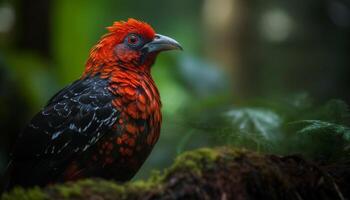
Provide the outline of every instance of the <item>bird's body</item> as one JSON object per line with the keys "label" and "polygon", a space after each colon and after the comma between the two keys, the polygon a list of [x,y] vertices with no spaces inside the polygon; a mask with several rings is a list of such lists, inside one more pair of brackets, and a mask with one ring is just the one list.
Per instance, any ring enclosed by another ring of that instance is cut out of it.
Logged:
{"label": "bird's body", "polygon": [[156,35],[149,25],[129,18],[128,22],[117,22],[112,26],[108,28],[110,32],[102,38],[92,50],[82,77],[56,94],[40,112],[36,114],[20,136],[15,146],[8,172],[9,176],[8,188],[18,185],[26,187],[36,185],[43,186],[51,183],[69,181],[89,177],[99,177],[121,181],[125,181],[131,179],[141,166],[151,151],[159,137],[161,124],[161,104],[159,94],[149,71],[159,51],[181,48],[176,42],[164,36]]}

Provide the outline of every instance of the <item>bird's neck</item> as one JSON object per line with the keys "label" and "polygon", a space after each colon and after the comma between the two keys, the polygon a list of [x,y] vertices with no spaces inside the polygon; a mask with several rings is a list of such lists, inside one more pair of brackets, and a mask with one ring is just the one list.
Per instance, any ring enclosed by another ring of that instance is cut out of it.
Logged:
{"label": "bird's neck", "polygon": [[87,75],[93,75],[99,73],[103,74],[107,74],[116,73],[121,70],[145,74],[149,74],[150,75],[151,68],[154,63],[156,55],[147,56],[149,57],[147,59],[142,61],[143,62],[137,61],[125,62],[121,60],[117,60],[119,59],[115,56],[113,55],[108,55],[108,53],[94,53],[94,51],[92,51],[88,60],[85,66],[85,71],[84,69],[83,77]]}
{"label": "bird's neck", "polygon": [[[161,103],[159,93],[154,81],[149,73],[145,73],[127,68],[116,68],[110,73],[100,74],[100,77],[109,80],[109,85],[108,89],[117,97],[113,101],[113,105],[121,109],[121,115],[126,115],[136,120],[150,120],[156,123],[161,122]],[[126,107],[122,105],[129,105]]]}
{"label": "bird's neck", "polygon": [[[129,97],[133,95],[139,95],[135,93],[142,93],[147,101],[152,106],[152,110],[156,110],[160,109],[161,105],[159,92],[153,79],[150,72],[149,66],[139,66],[139,70],[133,67],[121,65],[110,65],[112,66],[104,65],[98,66],[93,66],[85,71],[82,78],[89,77],[98,76],[103,79],[107,79],[109,82],[109,90],[113,93],[120,96],[124,96],[125,92],[133,90],[131,94],[127,94]],[[140,68],[145,68],[141,71]]]}
{"label": "bird's neck", "polygon": [[142,65],[136,66],[132,64],[125,63],[119,62],[116,60],[110,59],[112,60],[108,60],[100,62],[90,62],[88,61],[85,67],[82,77],[91,76],[98,74],[105,76],[109,76],[109,77],[113,76],[121,71],[127,72],[130,73],[142,74],[146,75],[151,76],[151,64],[146,63]]}

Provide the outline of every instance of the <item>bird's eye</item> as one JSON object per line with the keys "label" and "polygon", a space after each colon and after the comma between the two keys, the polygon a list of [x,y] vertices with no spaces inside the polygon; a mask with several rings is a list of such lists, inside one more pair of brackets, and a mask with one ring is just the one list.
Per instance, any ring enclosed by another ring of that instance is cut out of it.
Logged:
{"label": "bird's eye", "polygon": [[128,45],[132,47],[136,47],[140,46],[142,42],[141,43],[141,39],[140,36],[139,36],[135,34],[129,34],[131,35],[127,36],[126,40],[127,40]]}
{"label": "bird's eye", "polygon": [[128,39],[128,43],[133,45],[137,44],[138,40],[138,39],[135,35],[131,35]]}

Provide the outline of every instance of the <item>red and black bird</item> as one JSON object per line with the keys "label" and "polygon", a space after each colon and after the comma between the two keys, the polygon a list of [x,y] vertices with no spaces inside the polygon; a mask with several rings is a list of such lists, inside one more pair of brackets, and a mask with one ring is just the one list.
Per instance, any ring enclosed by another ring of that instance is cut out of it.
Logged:
{"label": "red and black bird", "polygon": [[6,188],[11,188],[16,185],[27,187],[35,185],[43,186],[52,183],[68,181],[89,177],[98,177],[120,181],[125,181],[132,178],[148,156],[159,137],[162,117],[159,93],[151,75],[151,68],[159,52],[167,50],[182,49],[178,42],[173,39],[156,33],[151,26],[146,23],[133,19],[117,22],[107,28],[109,32],[92,48],[82,77],[53,96],[42,110],[36,114],[29,124],[20,135],[15,146],[8,169],[9,180]]}

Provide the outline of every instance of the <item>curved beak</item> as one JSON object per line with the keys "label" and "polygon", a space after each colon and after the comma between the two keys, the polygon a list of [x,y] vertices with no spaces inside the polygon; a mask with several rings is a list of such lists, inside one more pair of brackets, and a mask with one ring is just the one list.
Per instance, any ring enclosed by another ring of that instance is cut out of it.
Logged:
{"label": "curved beak", "polygon": [[142,51],[149,53],[156,52],[158,52],[170,50],[183,50],[183,49],[179,43],[175,40],[169,37],[158,34],[156,34],[154,39],[150,42],[144,45],[142,49]]}

